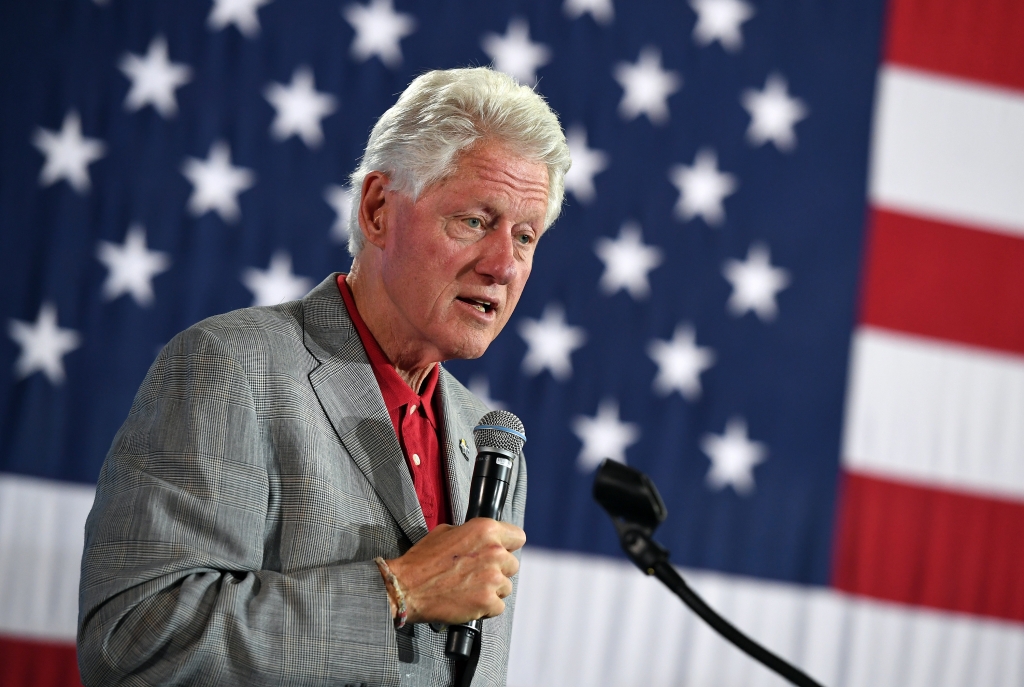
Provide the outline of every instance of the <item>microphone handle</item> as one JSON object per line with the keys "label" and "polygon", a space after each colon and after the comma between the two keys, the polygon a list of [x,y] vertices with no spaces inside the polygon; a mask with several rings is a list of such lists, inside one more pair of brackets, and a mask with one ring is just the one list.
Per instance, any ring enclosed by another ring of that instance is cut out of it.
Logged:
{"label": "microphone handle", "polygon": [[[480,448],[474,469],[465,521],[478,517],[486,517],[497,519],[503,507],[507,495],[513,462],[515,456],[501,449]],[[449,627],[445,652],[451,658],[462,661],[468,660],[472,653],[474,645],[481,631],[482,621],[478,619]]]}
{"label": "microphone handle", "polygon": [[485,448],[479,453],[472,478],[469,501],[465,521],[478,517],[485,517],[497,519],[503,507],[507,494],[512,468],[512,459],[502,453],[498,453],[493,449]]}

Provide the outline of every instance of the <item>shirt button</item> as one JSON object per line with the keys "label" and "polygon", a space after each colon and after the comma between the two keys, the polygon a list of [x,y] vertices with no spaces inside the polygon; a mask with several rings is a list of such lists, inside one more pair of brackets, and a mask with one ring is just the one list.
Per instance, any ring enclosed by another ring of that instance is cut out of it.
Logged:
{"label": "shirt button", "polygon": [[413,463],[417,466],[419,466],[421,462],[419,455],[414,453],[412,457]]}
{"label": "shirt button", "polygon": [[418,406],[414,404],[412,405],[411,405],[409,409],[408,414],[414,414],[416,411]]}

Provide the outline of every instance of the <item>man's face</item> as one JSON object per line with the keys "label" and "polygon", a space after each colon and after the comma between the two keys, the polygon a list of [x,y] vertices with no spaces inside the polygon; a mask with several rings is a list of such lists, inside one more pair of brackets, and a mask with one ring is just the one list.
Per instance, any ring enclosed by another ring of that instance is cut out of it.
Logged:
{"label": "man's face", "polygon": [[545,164],[525,160],[502,143],[480,142],[461,154],[454,173],[426,189],[414,203],[403,194],[385,190],[384,218],[386,229],[381,258],[381,271],[385,292],[397,311],[394,323],[396,338],[440,359],[479,357],[506,324],[516,305],[530,273],[536,244],[543,230],[548,198],[548,173]]}

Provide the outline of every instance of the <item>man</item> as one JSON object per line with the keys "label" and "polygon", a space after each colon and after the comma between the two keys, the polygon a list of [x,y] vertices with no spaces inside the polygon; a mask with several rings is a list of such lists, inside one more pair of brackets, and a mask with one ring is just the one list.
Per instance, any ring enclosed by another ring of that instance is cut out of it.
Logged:
{"label": "man", "polygon": [[174,338],[154,362],[104,464],[87,527],[80,596],[79,662],[86,685],[446,685],[454,672],[443,652],[445,636],[427,625],[485,618],[475,684],[504,684],[510,632],[526,487],[526,463],[517,459],[502,520],[478,519],[462,524],[475,456],[472,428],[487,409],[437,363],[446,359],[479,357],[507,322],[529,275],[536,242],[559,213],[569,152],[556,117],[536,93],[487,68],[430,72],[416,79],[373,129],[352,187],[362,190],[350,224],[351,273],[331,276],[299,302],[237,311],[203,321]]}

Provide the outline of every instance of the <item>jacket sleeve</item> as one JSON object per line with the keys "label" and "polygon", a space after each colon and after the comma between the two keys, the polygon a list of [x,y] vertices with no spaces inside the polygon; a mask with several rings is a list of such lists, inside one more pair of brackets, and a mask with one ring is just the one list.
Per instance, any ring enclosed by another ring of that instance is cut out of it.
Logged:
{"label": "jacket sleeve", "polygon": [[271,460],[260,431],[251,381],[231,350],[215,333],[194,327],[175,338],[153,364],[106,459],[99,479],[95,504],[87,522],[80,591],[78,650],[81,675],[85,685],[398,685],[399,677],[396,642],[383,583],[374,562],[344,563],[284,573],[266,569],[265,550],[271,483],[265,461]]}

